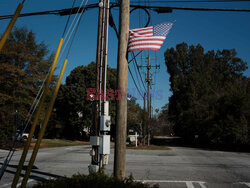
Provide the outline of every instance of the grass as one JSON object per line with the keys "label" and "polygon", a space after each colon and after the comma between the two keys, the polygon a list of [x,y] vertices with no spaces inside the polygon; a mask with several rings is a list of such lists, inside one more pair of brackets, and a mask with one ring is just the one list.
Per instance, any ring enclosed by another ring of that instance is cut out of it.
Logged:
{"label": "grass", "polygon": [[[73,146],[88,145],[89,143],[90,142],[79,141],[75,141],[59,139],[43,139],[40,145],[40,148],[49,148],[58,147]],[[37,139],[33,139],[31,144],[31,148],[33,148],[35,146],[36,140]]]}

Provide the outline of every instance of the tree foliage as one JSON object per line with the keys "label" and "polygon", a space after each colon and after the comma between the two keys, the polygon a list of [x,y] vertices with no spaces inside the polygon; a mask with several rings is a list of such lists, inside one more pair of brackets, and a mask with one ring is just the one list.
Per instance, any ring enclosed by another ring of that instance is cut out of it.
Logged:
{"label": "tree foliage", "polygon": [[[0,136],[1,144],[20,126],[26,117],[33,101],[48,71],[51,64],[52,55],[50,55],[46,45],[42,42],[40,43],[36,41],[35,34],[31,31],[29,31],[25,28],[15,28],[9,37],[3,49],[0,53],[0,123]],[[18,123],[17,120],[14,116],[18,117]]]}
{"label": "tree foliage", "polygon": [[[56,124],[60,124],[61,130],[59,137],[64,137],[70,139],[82,139],[85,134],[83,130],[85,128],[90,128],[92,125],[92,104],[90,100],[86,100],[87,96],[86,88],[95,88],[96,80],[96,64],[93,62],[86,66],[79,66],[72,70],[70,74],[66,79],[65,85],[62,85],[59,91],[57,99],[55,105],[57,121],[54,121],[50,128],[55,130],[54,131],[48,130],[47,132],[47,136],[54,137],[56,133],[55,126]],[[107,89],[112,89],[116,88],[116,70],[108,67],[107,76]],[[113,126],[115,123],[115,101],[109,101],[109,113],[112,118],[111,120]]]}
{"label": "tree foliage", "polygon": [[199,136],[200,141],[222,145],[239,145],[249,143],[249,114],[250,112],[249,79],[242,75],[247,68],[246,64],[242,59],[238,58],[235,50],[224,50],[216,52],[212,50],[205,53],[201,45],[194,46],[183,43],[177,45],[175,50],[173,47],[165,52],[165,61],[170,78],[171,90],[174,94],[170,97],[168,114],[170,119],[175,125],[175,132],[187,140],[193,140],[195,135]]}
{"label": "tree foliage", "polygon": [[168,110],[168,104],[165,104],[161,109],[160,113],[158,113],[159,111],[158,109],[154,110],[156,111],[156,117],[155,115],[152,119],[153,126],[152,127],[153,135],[162,136],[173,136],[173,124],[169,121]]}
{"label": "tree foliage", "polygon": [[137,103],[136,102],[136,98],[129,94],[128,93],[128,98],[129,98],[128,102],[127,115],[127,129],[128,131],[131,129],[139,134],[144,138],[146,135],[146,127],[147,119],[148,119],[146,111],[140,107],[141,106]]}

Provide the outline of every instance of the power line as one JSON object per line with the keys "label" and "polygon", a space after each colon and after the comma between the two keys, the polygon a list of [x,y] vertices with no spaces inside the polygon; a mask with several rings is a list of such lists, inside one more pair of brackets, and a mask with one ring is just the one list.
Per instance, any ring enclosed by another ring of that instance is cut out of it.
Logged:
{"label": "power line", "polygon": [[[49,70],[37,94],[36,98],[35,98],[31,107],[29,111],[28,115],[25,120],[25,126],[21,132],[17,135],[15,134],[14,142],[13,143],[12,147],[11,147],[3,165],[2,166],[0,172],[0,179],[1,179],[6,169],[6,168],[11,160],[13,155],[15,152],[15,150],[17,142],[17,138],[20,134],[22,137],[22,135],[25,131],[30,121],[32,116],[35,111],[37,106],[40,101],[41,97],[42,97],[43,93],[42,89],[45,82],[48,76],[49,72]],[[76,34],[82,17],[86,6],[87,0],[84,6],[84,8],[82,5],[84,1],[85,0],[82,0],[82,3],[78,10],[80,10],[82,7],[80,16],[78,19],[75,24],[76,25],[77,23],[76,30],[74,26],[68,40],[71,38],[71,35],[74,30],[74,35],[71,42],[70,46],[68,50],[66,58],[68,56]],[[68,26],[69,21],[71,14],[70,14],[66,22],[65,29],[64,27],[63,37],[65,34],[66,30]],[[65,38],[67,38],[68,33],[67,33]],[[70,31],[72,25],[71,25],[69,29]],[[72,23],[73,24],[75,19],[74,19]],[[73,4],[74,6],[75,0]],[[71,7],[73,8],[73,6]]]}
{"label": "power line", "polygon": [[128,65],[128,69],[130,74],[135,86],[139,93],[142,98],[144,98],[140,91],[141,90],[139,90],[134,78],[129,66]]}
{"label": "power line", "polygon": [[[227,2],[225,3],[230,2],[250,2],[250,0],[205,0],[191,1],[177,0],[175,1],[153,1],[149,2],[150,4],[155,3],[220,3]],[[141,3],[141,1],[130,1],[133,3]]]}
{"label": "power line", "polygon": [[[148,9],[155,11],[159,13],[172,12],[172,10],[178,10],[197,11],[222,11],[241,12],[250,12],[250,9],[227,9],[207,8],[198,8],[178,7],[172,7],[166,6],[168,7],[159,6],[155,6],[147,5],[149,6],[139,5],[130,5],[130,7],[134,7]],[[83,7],[76,7],[72,9],[70,8],[66,9],[53,10],[49,11],[35,12],[20,14],[19,17],[33,16],[42,15],[47,15],[51,14],[52,15],[56,15],[63,16],[71,14],[76,14],[78,9],[79,8],[81,8],[82,10]],[[87,4],[85,10],[99,7],[99,5],[97,4],[89,4],[88,6]],[[13,15],[2,15],[4,16],[0,16],[0,20],[9,19],[13,17]],[[113,2],[111,8],[118,7],[119,5]]]}
{"label": "power line", "polygon": [[[20,13],[19,17],[36,16],[43,15],[52,15],[65,16],[71,14],[76,14],[82,11],[83,9],[83,7],[81,6],[79,7],[69,8],[63,9],[51,10],[47,11],[33,12],[21,14]],[[85,10],[99,7],[99,5],[97,4],[89,4],[85,6]],[[4,16],[0,16],[0,20],[7,19],[9,19],[13,17],[13,15],[2,15]]]}
{"label": "power line", "polygon": [[[141,90],[141,84],[139,80],[138,73],[137,72],[135,63],[133,64],[136,75],[137,80],[139,84]],[[140,73],[140,72],[139,71],[139,73]]]}
{"label": "power line", "polygon": [[76,0],[74,0],[72,6],[70,13],[68,17],[64,31],[62,37],[63,35],[62,39],[64,37],[66,30],[70,20],[70,18],[72,14],[72,10],[76,2]]}
{"label": "power line", "polygon": [[[136,65],[137,69],[137,70],[139,73],[140,79],[145,90],[146,92],[146,87],[145,86],[140,72],[139,69],[136,58],[134,58],[134,61]],[[134,53],[135,52],[132,52],[133,58],[135,56]]]}
{"label": "power line", "polygon": [[233,12],[250,12],[250,9],[228,9],[220,8],[222,9],[216,8],[195,8],[179,7],[172,7],[166,6],[168,7],[158,6],[154,6],[148,5],[150,6],[138,5],[132,5],[129,7],[135,7],[139,8],[152,10],[158,13],[170,13],[174,10],[179,10],[196,11],[216,11]]}

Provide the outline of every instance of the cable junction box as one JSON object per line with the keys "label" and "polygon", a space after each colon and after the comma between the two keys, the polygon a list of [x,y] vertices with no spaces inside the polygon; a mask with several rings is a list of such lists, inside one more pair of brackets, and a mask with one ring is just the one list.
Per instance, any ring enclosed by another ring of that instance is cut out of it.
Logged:
{"label": "cable junction box", "polygon": [[100,137],[98,136],[90,136],[90,144],[93,146],[99,146],[100,144]]}
{"label": "cable junction box", "polygon": [[104,135],[100,136],[100,145],[99,150],[100,148],[100,154],[104,155],[109,154],[110,154],[110,135]]}
{"label": "cable junction box", "polygon": [[110,131],[111,123],[111,117],[106,115],[102,115],[100,118],[100,131]]}

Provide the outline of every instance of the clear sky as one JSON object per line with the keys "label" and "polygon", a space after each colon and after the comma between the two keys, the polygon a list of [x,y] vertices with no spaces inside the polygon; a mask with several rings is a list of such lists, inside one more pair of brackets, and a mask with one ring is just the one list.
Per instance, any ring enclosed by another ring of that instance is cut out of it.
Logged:
{"label": "clear sky", "polygon": [[[178,44],[184,42],[190,45],[192,44],[197,45],[199,42],[205,49],[205,51],[214,50],[230,49],[235,48],[240,58],[247,62],[250,68],[250,13],[243,12],[210,12],[190,11],[174,10],[173,13],[159,14],[151,12],[151,25],[176,20],[176,22],[171,30],[159,52],[144,52],[143,55],[138,57],[137,60],[140,65],[145,65],[145,60],[141,60],[141,57],[146,57],[148,54],[153,57],[158,57],[157,61],[152,60],[152,64],[160,64],[161,70],[156,70],[152,69],[154,81],[153,89],[158,96],[152,102],[153,108],[160,108],[167,103],[171,94],[169,84],[169,78],[164,61],[164,52],[168,48],[174,47]],[[81,65],[86,65],[95,60],[96,55],[97,33],[98,9],[93,9],[85,12],[69,57],[69,61],[64,78],[69,75],[74,68]],[[36,35],[38,41],[44,41],[48,46],[51,51],[55,51],[58,43],[63,31],[67,18],[66,16],[63,17],[52,15],[36,16],[19,18],[16,24],[17,27],[24,26],[33,31]],[[71,8],[73,0],[26,0],[22,13],[50,10],[67,8]],[[250,2],[243,2],[219,3],[153,3],[153,5],[163,5],[179,7],[193,7],[216,8],[227,8],[250,9]],[[108,65],[116,69],[117,63],[117,49],[118,41],[112,28],[109,27]],[[4,15],[13,14],[18,4],[22,0],[1,0],[0,9],[0,15]],[[130,27],[133,28],[143,26],[146,18],[145,14],[141,11],[137,11],[130,16]],[[141,106],[143,102],[136,91],[130,75],[129,74],[128,87],[130,92],[138,98],[138,102]],[[3,33],[7,26],[10,20],[0,20],[0,33]],[[118,8],[112,10],[117,27],[118,25]],[[136,80],[137,80],[133,64],[131,62],[130,66]],[[87,4],[97,3],[99,0],[89,0]],[[81,3],[81,0],[77,0],[76,7]],[[143,80],[145,78],[145,69],[142,73]],[[250,72],[248,69],[245,74],[249,76]],[[155,2],[142,0],[139,2]],[[61,67],[58,66],[57,74]],[[61,65],[63,60],[57,63]],[[131,0],[131,4],[134,2]]]}

